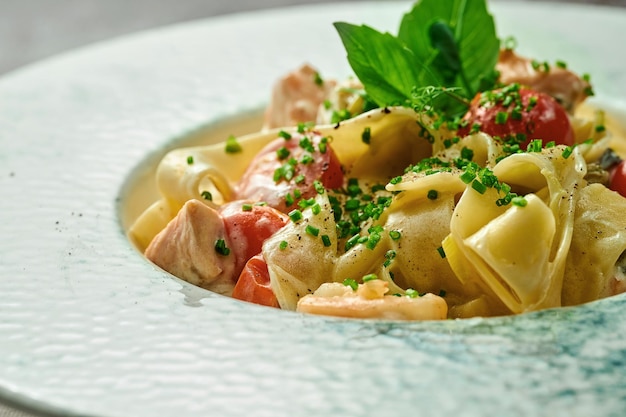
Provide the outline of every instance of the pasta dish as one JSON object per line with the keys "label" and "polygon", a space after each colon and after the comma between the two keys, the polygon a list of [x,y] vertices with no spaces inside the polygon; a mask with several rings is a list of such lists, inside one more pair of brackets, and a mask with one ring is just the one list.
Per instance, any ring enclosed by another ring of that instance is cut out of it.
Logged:
{"label": "pasta dish", "polygon": [[158,166],[156,181],[162,197],[145,210],[128,231],[131,239],[152,263],[195,285],[248,302],[299,312],[345,317],[402,320],[426,320],[516,314],[588,302],[626,291],[626,163],[626,144],[603,111],[588,108],[584,101],[593,94],[590,76],[576,74],[563,61],[544,62],[518,55],[514,38],[499,39],[484,0],[456,1],[420,0],[403,16],[397,35],[379,32],[368,26],[339,22],[335,24],[355,76],[345,80],[326,79],[309,63],[283,76],[275,84],[260,132],[240,137],[229,136],[223,143],[177,149],[168,153]]}

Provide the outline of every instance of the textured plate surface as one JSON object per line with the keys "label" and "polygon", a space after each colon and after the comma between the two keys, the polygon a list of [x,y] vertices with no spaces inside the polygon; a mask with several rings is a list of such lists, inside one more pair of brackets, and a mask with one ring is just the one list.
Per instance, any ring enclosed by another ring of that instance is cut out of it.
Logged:
{"label": "textured plate surface", "polygon": [[[51,414],[117,417],[224,416],[339,416],[396,415],[619,416],[626,408],[626,298],[621,296],[579,307],[508,318],[406,324],[356,321],[297,315],[245,304],[194,288],[152,267],[132,248],[121,230],[119,209],[129,174],[151,153],[160,152],[176,137],[201,126],[264,104],[276,77],[308,60],[326,75],[341,77],[350,74],[340,42],[330,23],[338,19],[395,31],[401,15],[410,4],[386,2],[305,7],[213,19],[144,33],[79,50],[10,74],[0,80],[0,396],[14,403]],[[501,36],[516,35],[522,52],[544,60],[564,59],[575,71],[591,73],[599,100],[618,112],[626,110],[626,56],[618,51],[626,22],[626,13],[618,9],[498,2],[491,5]]]}

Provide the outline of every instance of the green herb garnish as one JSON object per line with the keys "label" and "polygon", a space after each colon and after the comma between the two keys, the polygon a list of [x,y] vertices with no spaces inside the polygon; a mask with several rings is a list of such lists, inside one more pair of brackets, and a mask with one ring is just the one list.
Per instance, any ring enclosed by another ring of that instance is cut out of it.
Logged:
{"label": "green herb garnish", "polygon": [[227,139],[225,145],[225,152],[228,153],[238,153],[242,151],[242,148],[237,139],[234,135],[230,135]]}
{"label": "green herb garnish", "polygon": [[[429,86],[459,88],[458,95],[470,100],[477,92],[493,87],[496,78],[494,74],[500,47],[500,42],[496,35],[494,20],[488,11],[485,0],[420,0],[402,19],[397,36],[387,33],[382,33],[366,25],[359,26],[341,22],[334,24],[346,49],[348,60],[353,70],[364,86],[367,96],[379,106],[406,105],[411,103],[413,89]],[[447,95],[441,95],[445,106],[459,108],[457,100],[450,100]]]}

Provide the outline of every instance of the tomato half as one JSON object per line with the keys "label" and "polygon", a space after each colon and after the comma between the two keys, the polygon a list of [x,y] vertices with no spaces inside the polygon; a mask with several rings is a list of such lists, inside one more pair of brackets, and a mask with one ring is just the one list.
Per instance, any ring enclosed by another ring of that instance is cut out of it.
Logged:
{"label": "tomato half", "polygon": [[457,131],[460,136],[465,136],[477,128],[481,131],[509,143],[513,139],[519,143],[521,149],[525,150],[529,142],[534,139],[541,139],[544,144],[553,141],[558,145],[572,145],[574,141],[574,133],[567,112],[556,100],[547,94],[539,92],[513,84],[504,88],[477,94],[472,101],[469,109],[463,118],[464,126]]}
{"label": "tomato half", "polygon": [[220,209],[220,214],[224,222],[225,231],[229,239],[230,248],[235,260],[235,271],[234,276],[238,276],[246,263],[251,258],[261,252],[262,246],[265,240],[271,236],[285,225],[289,219],[287,215],[269,206],[261,206],[239,201],[224,204]]}
{"label": "tomato half", "polygon": [[609,177],[609,188],[614,191],[618,192],[622,196],[626,197],[626,160],[621,160],[615,167],[610,170]]}
{"label": "tomato half", "polygon": [[236,198],[249,200],[266,202],[270,206],[286,213],[297,207],[297,200],[305,198],[312,198],[315,194],[314,181],[320,181],[326,189],[340,188],[343,184],[343,172],[339,161],[328,140],[314,132],[303,134],[296,134],[288,139],[279,138],[267,145],[253,160],[236,187]]}
{"label": "tomato half", "polygon": [[267,265],[262,255],[258,254],[250,259],[246,264],[237,282],[233,291],[232,297],[244,301],[272,307],[279,307],[277,299],[270,286],[270,278]]}

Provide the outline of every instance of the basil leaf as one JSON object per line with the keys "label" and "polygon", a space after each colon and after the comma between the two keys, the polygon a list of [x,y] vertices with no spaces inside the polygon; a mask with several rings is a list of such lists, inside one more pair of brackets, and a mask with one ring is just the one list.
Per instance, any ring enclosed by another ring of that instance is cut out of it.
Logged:
{"label": "basil leaf", "polygon": [[430,27],[428,31],[432,47],[438,51],[436,58],[433,62],[433,66],[440,72],[446,85],[452,85],[461,69],[461,61],[457,44],[454,38],[454,35],[450,27],[444,21],[436,21]]}
{"label": "basil leaf", "polygon": [[[405,14],[401,22],[398,37],[414,54],[421,61],[427,63],[439,71],[444,70],[440,75],[447,86],[458,86],[463,89],[465,97],[470,98],[485,87],[485,80],[493,80],[493,72],[498,58],[500,42],[496,35],[493,17],[488,12],[485,0],[420,0],[409,13]],[[460,67],[454,80],[450,81],[454,72],[454,48],[458,53]],[[448,30],[453,34],[454,44],[450,42]]]}
{"label": "basil leaf", "polygon": [[343,22],[336,22],[334,25],[339,34],[347,52],[347,58],[355,74],[362,83],[369,97],[381,107],[392,105],[405,105],[410,98],[413,87],[417,85],[425,85],[438,84],[438,79],[397,38],[388,33],[381,33],[372,28],[365,25],[358,26]]}

